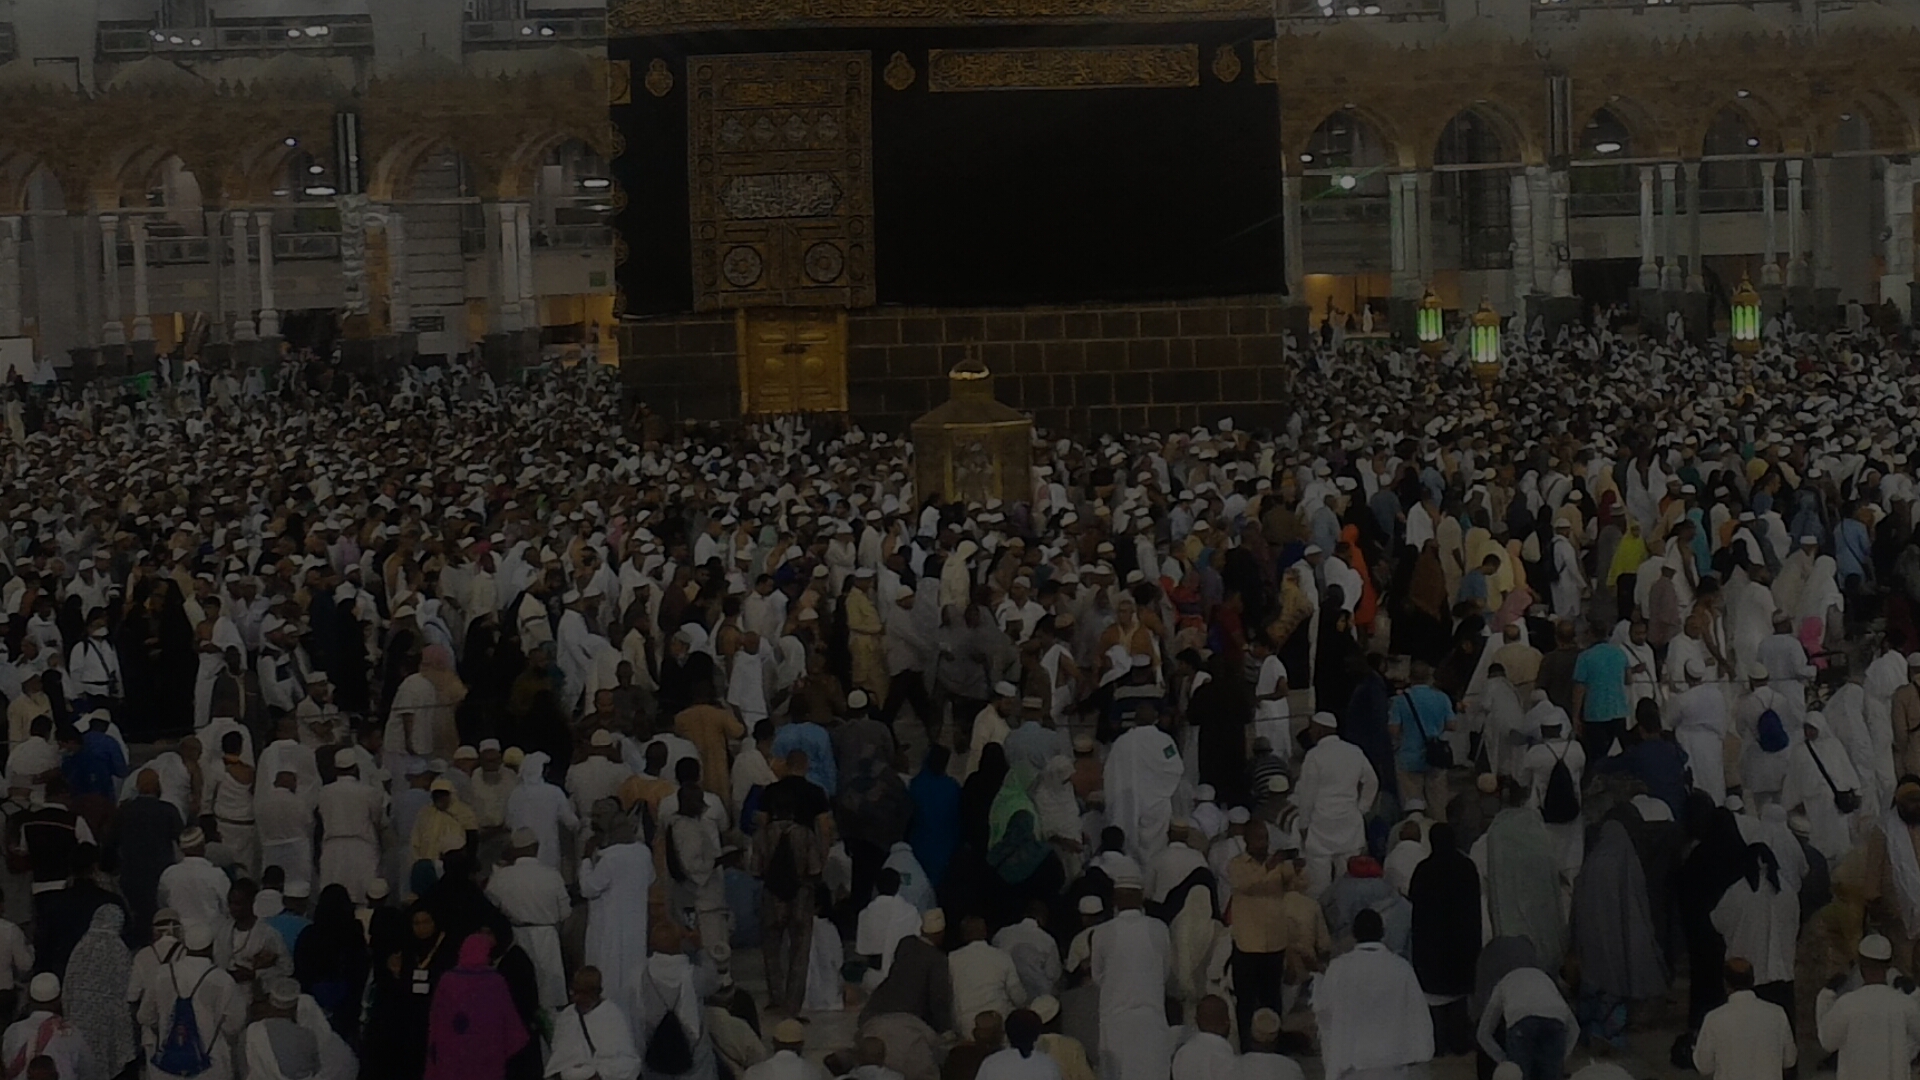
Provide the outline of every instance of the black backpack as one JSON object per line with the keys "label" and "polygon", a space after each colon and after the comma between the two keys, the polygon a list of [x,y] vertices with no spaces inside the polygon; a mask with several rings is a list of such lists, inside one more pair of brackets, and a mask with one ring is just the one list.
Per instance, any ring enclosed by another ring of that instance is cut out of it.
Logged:
{"label": "black backpack", "polygon": [[778,841],[773,855],[769,858],[763,877],[763,883],[768,892],[784,903],[791,903],[799,891],[801,882],[796,858],[792,848],[794,830],[789,829]]}
{"label": "black backpack", "polygon": [[1569,768],[1564,762],[1564,751],[1556,759],[1549,776],[1542,802],[1542,817],[1547,823],[1564,824],[1577,820],[1581,812],[1580,797]]}
{"label": "black backpack", "polygon": [[[648,1072],[669,1075],[680,1075],[688,1072],[694,1067],[693,1049],[687,1033],[671,1003],[662,1002],[666,1007],[662,1018],[647,1041],[644,1063]],[[658,997],[660,992],[651,979],[643,975],[648,992]]]}

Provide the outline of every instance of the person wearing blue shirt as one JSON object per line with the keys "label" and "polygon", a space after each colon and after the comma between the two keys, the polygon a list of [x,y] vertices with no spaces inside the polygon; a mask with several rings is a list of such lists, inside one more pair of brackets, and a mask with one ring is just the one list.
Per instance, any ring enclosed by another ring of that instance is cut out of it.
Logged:
{"label": "person wearing blue shirt", "polygon": [[58,738],[63,756],[61,767],[71,792],[77,799],[91,797],[105,800],[109,808],[115,804],[119,781],[127,775],[129,768],[121,745],[107,733],[108,719],[104,713],[96,713],[88,722],[88,729],[84,734],[76,729],[65,729]]}
{"label": "person wearing blue shirt", "polygon": [[780,728],[775,737],[772,747],[774,760],[782,760],[793,750],[805,751],[808,761],[807,778],[818,786],[831,798],[837,794],[837,768],[830,735],[820,724],[810,721],[789,722]]}
{"label": "person wearing blue shirt", "polygon": [[1601,640],[1583,651],[1576,660],[1574,671],[1574,716],[1579,734],[1590,761],[1598,761],[1606,756],[1614,742],[1625,735],[1629,710],[1626,688],[1626,677],[1632,659],[1624,649],[1610,641]]}
{"label": "person wearing blue shirt", "polygon": [[1444,821],[1448,799],[1447,769],[1434,767],[1429,761],[1428,744],[1429,740],[1444,740],[1446,732],[1457,727],[1451,698],[1431,685],[1432,668],[1424,663],[1416,663],[1412,672],[1414,684],[1394,697],[1389,714],[1389,729],[1396,746],[1395,761],[1400,799],[1405,810],[1419,809],[1414,800],[1423,800],[1426,814],[1437,821]]}
{"label": "person wearing blue shirt", "polygon": [[1862,503],[1836,525],[1833,531],[1836,563],[1841,586],[1850,595],[1856,595],[1872,584],[1873,574],[1871,551],[1871,536],[1867,522],[1871,507]]}

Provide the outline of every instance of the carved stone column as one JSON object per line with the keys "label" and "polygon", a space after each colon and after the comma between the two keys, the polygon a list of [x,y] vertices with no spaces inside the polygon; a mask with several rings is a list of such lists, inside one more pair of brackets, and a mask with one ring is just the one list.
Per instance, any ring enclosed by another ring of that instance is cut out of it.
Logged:
{"label": "carved stone column", "polygon": [[1304,302],[1304,253],[1301,218],[1302,178],[1297,175],[1288,175],[1283,178],[1282,198],[1284,250],[1284,277],[1288,297],[1295,303]]}
{"label": "carved stone column", "polygon": [[1684,277],[1679,266],[1678,247],[1678,194],[1676,184],[1677,164],[1663,163],[1659,166],[1661,177],[1663,212],[1663,258],[1661,288],[1666,291],[1677,292],[1684,288]]}
{"label": "carved stone column", "polygon": [[1778,216],[1775,183],[1777,163],[1773,161],[1759,162],[1759,170],[1762,180],[1762,200],[1765,223],[1765,244],[1760,285],[1776,287],[1783,283],[1778,257],[1777,220]]}
{"label": "carved stone column", "polygon": [[227,318],[229,298],[229,280],[224,271],[226,246],[223,240],[223,216],[218,210],[207,210],[204,215],[211,289],[214,303],[208,328],[208,341],[222,344],[229,340],[229,328]]}
{"label": "carved stone column", "polygon": [[1412,173],[1389,175],[1389,221],[1392,292],[1395,297],[1418,300],[1422,283],[1418,280],[1411,240],[1413,225],[1408,219],[1414,184]]}
{"label": "carved stone column", "polygon": [[113,214],[102,214],[99,218],[102,258],[102,343],[106,346],[124,346],[127,340],[124,326],[118,257],[118,238],[120,218]]}
{"label": "carved stone column", "polygon": [[1827,155],[1814,158],[1813,211],[1813,283],[1816,289],[1837,289],[1838,285],[1833,260],[1832,158]]}
{"label": "carved stone column", "polygon": [[133,342],[152,342],[154,338],[151,307],[148,262],[146,246],[148,238],[144,216],[130,215],[126,224],[132,251],[133,303]]}
{"label": "carved stone column", "polygon": [[21,257],[20,242],[22,220],[19,216],[0,217],[0,337],[16,337],[21,335],[23,318]]}
{"label": "carved stone column", "polygon": [[366,195],[339,195],[338,206],[341,218],[341,265],[344,307],[348,316],[368,314],[368,285],[366,267],[366,235],[368,200]]}
{"label": "carved stone column", "polygon": [[1910,162],[1888,159],[1885,164],[1883,179],[1887,236],[1884,249],[1884,271],[1880,285],[1880,295],[1883,301],[1892,300],[1905,316],[1910,318],[1910,296],[1914,265],[1913,209],[1913,171]]}
{"label": "carved stone column", "polygon": [[1551,170],[1548,177],[1550,208],[1552,272],[1549,290],[1553,297],[1566,298],[1573,296],[1571,265],[1570,226],[1570,176],[1565,168]]}
{"label": "carved stone column", "polygon": [[535,280],[535,263],[532,244],[532,207],[530,203],[516,203],[516,239],[518,246],[518,268],[519,272],[518,293],[520,297],[523,320],[527,329],[538,330],[542,323]]}
{"label": "carved stone column", "polygon": [[1639,166],[1639,227],[1641,258],[1639,270],[1639,287],[1645,289],[1658,289],[1660,285],[1660,275],[1655,253],[1655,231],[1654,166]]}
{"label": "carved stone column", "polygon": [[1802,241],[1802,217],[1804,161],[1796,158],[1785,161],[1788,181],[1788,206],[1786,212],[1788,252],[1787,282],[1790,287],[1803,287],[1811,284]]}
{"label": "carved stone column", "polygon": [[1516,313],[1526,312],[1526,297],[1538,291],[1534,257],[1535,251],[1533,209],[1528,174],[1516,173],[1510,177],[1510,221],[1513,261],[1510,274],[1511,288],[1511,310]]}
{"label": "carved stone column", "polygon": [[499,245],[499,270],[496,312],[498,331],[511,333],[522,330],[525,324],[521,301],[518,230],[518,212],[513,203],[497,203],[494,208],[498,219]]}
{"label": "carved stone column", "polygon": [[1412,211],[1410,219],[1415,229],[1415,247],[1418,281],[1424,284],[1431,281],[1434,275],[1432,221],[1432,189],[1433,173],[1428,169],[1414,174],[1414,193]]}
{"label": "carved stone column", "polygon": [[389,318],[392,333],[407,333],[412,326],[409,273],[406,252],[406,240],[404,216],[398,209],[389,209],[385,215],[390,280],[389,285]]}
{"label": "carved stone column", "polygon": [[1700,177],[1700,161],[1685,162],[1686,187],[1688,194],[1688,205],[1689,231],[1686,288],[1692,292],[1703,292],[1705,287],[1701,263],[1702,257],[1702,216]]}
{"label": "carved stone column", "polygon": [[280,334],[280,314],[277,308],[274,278],[274,260],[272,226],[272,213],[263,211],[255,214],[259,251],[259,281],[260,295],[259,336],[263,338],[278,338]]}
{"label": "carved stone column", "polygon": [[231,238],[234,261],[234,292],[233,337],[237,343],[258,340],[254,323],[249,264],[249,213],[234,210],[231,214]]}

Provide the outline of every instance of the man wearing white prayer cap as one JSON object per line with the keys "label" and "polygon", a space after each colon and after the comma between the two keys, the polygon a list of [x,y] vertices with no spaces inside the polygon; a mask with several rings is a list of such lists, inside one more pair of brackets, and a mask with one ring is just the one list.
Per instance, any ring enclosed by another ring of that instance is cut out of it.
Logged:
{"label": "man wearing white prayer cap", "polygon": [[1858,945],[1858,970],[1864,985],[1841,996],[1833,985],[1823,988],[1816,999],[1816,1031],[1821,1047],[1838,1055],[1838,1080],[1903,1080],[1910,1075],[1912,1058],[1920,1054],[1920,1001],[1889,984],[1894,951],[1889,940],[1877,933],[1863,938]]}
{"label": "man wearing white prayer cap", "polygon": [[1099,1070],[1104,1080],[1167,1080],[1174,1046],[1173,1034],[1167,1020],[1165,1000],[1172,948],[1167,924],[1145,915],[1141,879],[1124,871],[1113,880],[1115,917],[1095,929],[1091,939],[1091,979],[1099,989]]}
{"label": "man wearing white prayer cap", "polygon": [[[387,796],[381,789],[358,781],[358,759],[351,748],[341,748],[332,756],[337,776],[320,790],[316,806],[322,829],[319,884],[321,889],[331,884],[342,884],[356,904],[364,902],[366,883],[379,875],[382,828],[386,824]],[[296,880],[293,870],[289,868],[289,880]]]}
{"label": "man wearing white prayer cap", "polygon": [[[62,986],[60,978],[52,973],[44,972],[33,977],[28,989],[29,1004],[26,1015],[6,1028],[0,1039],[0,1061],[6,1062],[9,1074],[27,1078],[24,1066],[29,1059],[44,1055],[53,1060],[59,1080],[86,1080],[95,1074],[93,1054],[82,1031],[66,1018],[61,998]],[[15,1062],[23,1066],[17,1074],[13,1072]]]}
{"label": "man wearing white prayer cap", "polygon": [[1303,759],[1292,803],[1299,811],[1299,826],[1304,834],[1302,850],[1307,861],[1306,872],[1308,895],[1318,896],[1331,882],[1350,857],[1366,850],[1365,815],[1370,811],[1379,789],[1379,779],[1364,751],[1338,737],[1336,716],[1328,712],[1316,712],[1309,723],[1314,743]]}

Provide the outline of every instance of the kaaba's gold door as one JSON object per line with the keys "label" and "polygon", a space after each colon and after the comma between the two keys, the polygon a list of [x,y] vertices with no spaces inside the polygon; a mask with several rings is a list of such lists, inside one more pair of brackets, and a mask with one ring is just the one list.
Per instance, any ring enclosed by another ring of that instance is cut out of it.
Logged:
{"label": "kaaba's gold door", "polygon": [[847,410],[847,316],[844,310],[774,308],[741,310],[737,316],[741,410],[744,415],[816,412],[843,412]]}

